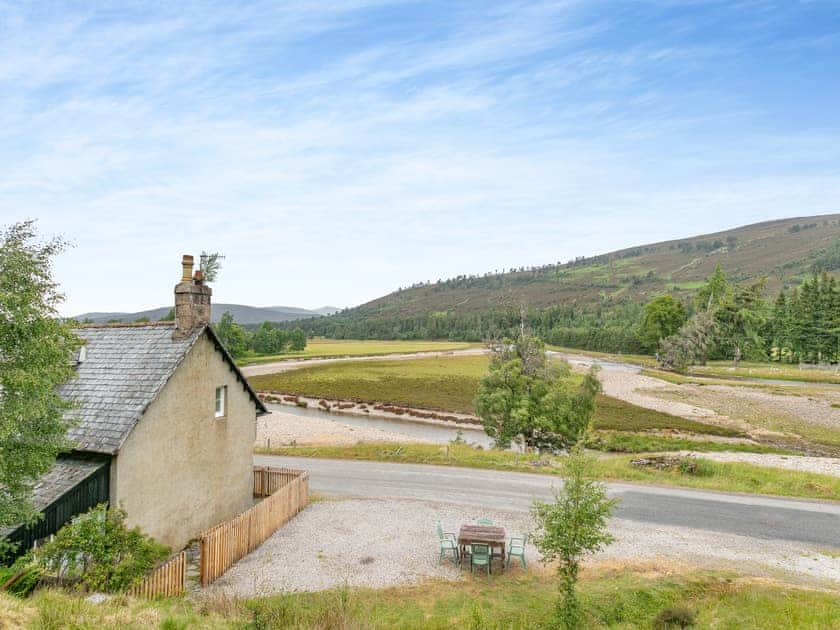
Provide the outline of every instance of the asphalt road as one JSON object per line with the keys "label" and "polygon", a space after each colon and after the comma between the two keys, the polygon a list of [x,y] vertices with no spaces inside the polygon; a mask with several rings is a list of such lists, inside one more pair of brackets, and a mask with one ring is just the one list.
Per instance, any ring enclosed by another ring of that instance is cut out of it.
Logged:
{"label": "asphalt road", "polygon": [[[733,494],[621,483],[610,483],[610,494],[621,500],[615,515],[620,518],[643,523],[685,527],[764,539],[780,539],[840,548],[840,503],[774,498],[764,496]],[[255,464],[302,468],[310,471],[310,487],[312,491],[332,495],[404,498],[443,502],[513,511],[528,511],[533,498],[551,498],[551,488],[560,481],[557,477],[543,475],[450,467],[256,455]]]}

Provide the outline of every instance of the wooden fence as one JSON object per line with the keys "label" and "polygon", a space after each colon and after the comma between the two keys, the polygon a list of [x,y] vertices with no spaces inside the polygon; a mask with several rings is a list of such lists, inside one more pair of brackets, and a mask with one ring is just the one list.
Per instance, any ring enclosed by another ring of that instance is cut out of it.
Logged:
{"label": "wooden fence", "polygon": [[252,508],[232,519],[207,530],[200,538],[200,578],[202,587],[212,583],[237,561],[255,549],[278,529],[304,508],[308,502],[308,472],[300,470],[254,467],[254,495],[267,497]]}
{"label": "wooden fence", "polygon": [[258,467],[255,465],[253,478],[254,480],[253,495],[256,497],[264,497],[272,495],[275,491],[291,482],[305,473],[303,470],[284,468]]}
{"label": "wooden fence", "polygon": [[139,584],[128,591],[129,595],[151,599],[160,596],[174,596],[183,593],[186,587],[186,553],[183,551],[178,554],[154,570]]}

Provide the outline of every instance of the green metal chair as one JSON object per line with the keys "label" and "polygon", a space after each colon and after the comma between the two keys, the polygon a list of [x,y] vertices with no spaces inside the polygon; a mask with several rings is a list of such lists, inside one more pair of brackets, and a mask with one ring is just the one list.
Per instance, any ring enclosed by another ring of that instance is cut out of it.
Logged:
{"label": "green metal chair", "polygon": [[453,564],[458,564],[460,560],[459,551],[456,534],[444,532],[441,523],[437,522],[436,529],[439,542],[439,564],[441,564],[443,560],[447,555],[451,554]]}
{"label": "green metal chair", "polygon": [[483,544],[472,544],[470,547],[470,570],[472,574],[475,566],[486,566],[488,577],[491,573],[491,553],[489,545]]}
{"label": "green metal chair", "polygon": [[520,560],[522,568],[526,569],[525,550],[528,536],[526,534],[519,536],[512,536],[509,541],[506,565],[508,567],[510,566],[511,558],[516,556]]}
{"label": "green metal chair", "polygon": [[[496,524],[490,519],[486,518],[480,518],[476,520],[476,525],[492,526]],[[503,563],[504,561],[504,548],[502,548],[500,554],[495,553],[495,546],[491,550],[491,558],[500,558]]]}

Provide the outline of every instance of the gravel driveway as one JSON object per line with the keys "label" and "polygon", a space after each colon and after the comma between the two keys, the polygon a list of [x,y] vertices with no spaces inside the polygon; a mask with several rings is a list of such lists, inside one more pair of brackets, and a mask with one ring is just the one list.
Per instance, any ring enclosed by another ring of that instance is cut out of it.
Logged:
{"label": "gravel driveway", "polygon": [[[429,578],[461,579],[468,571],[459,569],[449,562],[438,565],[438,546],[434,523],[441,521],[445,531],[457,532],[459,525],[484,516],[505,527],[509,534],[529,527],[528,515],[487,512],[469,508],[415,501],[363,499],[327,500],[315,502],[271,537],[258,549],[238,563],[204,592],[249,597],[287,591],[320,590],[342,585],[378,588],[416,582]],[[531,563],[537,562],[536,551],[530,546],[527,558]]]}
{"label": "gravel driveway", "polygon": [[[528,513],[488,512],[466,506],[411,500],[355,499],[336,500],[328,499],[314,503],[202,593],[208,595],[222,594],[239,597],[251,597],[283,592],[320,590],[342,585],[379,588],[419,582],[431,578],[466,580],[469,573],[446,562],[438,566],[438,548],[434,527],[437,520],[442,521],[445,530],[456,532],[460,524],[485,516],[506,527],[507,533],[529,531],[533,526]],[[727,568],[757,575],[785,576],[794,580],[840,589],[840,559],[811,545],[775,540],[765,540],[681,527],[655,525],[614,518],[610,527],[618,541],[590,561],[597,563],[641,563],[671,570],[676,566]],[[528,570],[540,570],[537,551],[529,544],[527,552]],[[512,566],[511,571],[522,571],[518,566]]]}

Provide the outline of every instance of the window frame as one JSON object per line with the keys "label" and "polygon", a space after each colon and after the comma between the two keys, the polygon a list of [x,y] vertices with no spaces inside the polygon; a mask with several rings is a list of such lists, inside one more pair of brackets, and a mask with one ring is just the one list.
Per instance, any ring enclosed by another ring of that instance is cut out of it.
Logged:
{"label": "window frame", "polygon": [[214,415],[214,419],[223,419],[227,417],[228,396],[227,395],[227,385],[220,385],[215,388]]}

